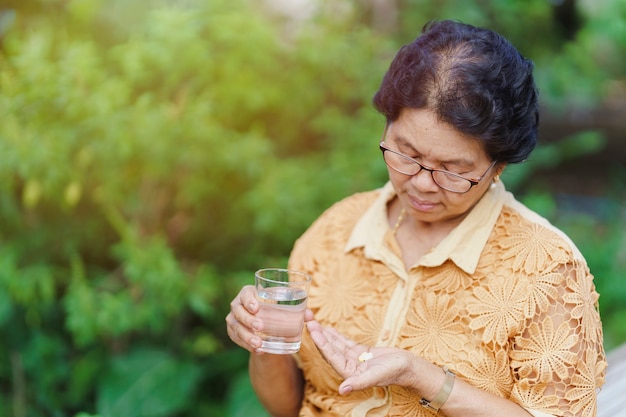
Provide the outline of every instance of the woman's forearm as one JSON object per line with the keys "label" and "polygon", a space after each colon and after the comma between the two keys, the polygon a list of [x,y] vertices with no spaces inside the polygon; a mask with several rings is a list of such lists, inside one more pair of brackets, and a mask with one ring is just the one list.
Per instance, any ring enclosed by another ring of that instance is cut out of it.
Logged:
{"label": "woman's forearm", "polygon": [[[514,402],[475,387],[460,378],[456,377],[449,395],[441,409],[444,414],[449,417],[498,417],[502,416],[513,417],[531,417],[530,413]],[[413,380],[411,384],[415,390],[424,394],[426,399],[431,400],[435,398],[447,378],[442,368],[420,359],[415,375],[421,375]],[[423,377],[430,374],[429,378]]]}
{"label": "woman's forearm", "polygon": [[272,417],[297,417],[302,402],[304,382],[301,370],[297,366],[294,358],[290,355],[280,355],[266,354],[260,355],[252,354],[249,361],[249,373],[252,385],[260,402]]}
{"label": "woman's forearm", "polygon": [[464,381],[457,378],[454,388],[448,400],[441,409],[447,417],[484,417],[493,416],[522,417],[531,417],[530,413],[517,404],[509,400],[484,391],[473,386]]}

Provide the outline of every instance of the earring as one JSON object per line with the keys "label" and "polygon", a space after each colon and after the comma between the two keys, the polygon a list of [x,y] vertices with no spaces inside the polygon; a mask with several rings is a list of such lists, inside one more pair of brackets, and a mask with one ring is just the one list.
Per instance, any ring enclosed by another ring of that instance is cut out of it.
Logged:
{"label": "earring", "polygon": [[500,176],[499,174],[496,174],[493,179],[493,183],[495,184],[495,183],[499,182]]}

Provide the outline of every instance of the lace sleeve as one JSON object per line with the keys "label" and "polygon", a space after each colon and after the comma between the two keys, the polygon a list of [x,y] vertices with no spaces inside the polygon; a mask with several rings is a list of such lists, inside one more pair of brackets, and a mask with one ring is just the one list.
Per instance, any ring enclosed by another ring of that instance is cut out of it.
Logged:
{"label": "lace sleeve", "polygon": [[598,310],[598,296],[593,283],[593,278],[583,261],[575,261],[559,265],[550,272],[537,277],[526,307],[526,326],[515,339],[510,355],[512,368],[518,382],[513,389],[512,398],[526,408],[556,415],[589,417],[596,416],[597,390],[603,383],[606,364],[603,347],[601,322]]}

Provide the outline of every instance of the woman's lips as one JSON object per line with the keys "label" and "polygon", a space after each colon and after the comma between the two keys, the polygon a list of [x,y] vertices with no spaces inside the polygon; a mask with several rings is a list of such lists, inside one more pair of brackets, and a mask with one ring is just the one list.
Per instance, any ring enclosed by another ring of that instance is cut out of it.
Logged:
{"label": "woman's lips", "polygon": [[430,211],[434,209],[434,208],[438,203],[411,197],[410,199],[413,207],[417,210],[422,211]]}

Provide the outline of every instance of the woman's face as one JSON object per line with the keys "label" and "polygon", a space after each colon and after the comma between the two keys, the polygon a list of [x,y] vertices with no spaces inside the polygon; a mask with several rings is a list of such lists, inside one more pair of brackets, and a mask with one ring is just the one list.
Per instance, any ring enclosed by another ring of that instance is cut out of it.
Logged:
{"label": "woman's face", "polygon": [[468,212],[480,199],[492,183],[493,178],[498,172],[498,166],[488,170],[492,162],[479,141],[463,134],[447,124],[439,121],[431,111],[420,109],[404,109],[397,120],[389,125],[384,140],[387,147],[412,158],[428,168],[449,171],[469,179],[475,179],[487,172],[479,183],[463,194],[443,190],[434,182],[430,172],[423,170],[412,176],[402,174],[388,167],[389,177],[401,202],[407,213],[417,221],[432,224],[456,223],[461,221]]}

